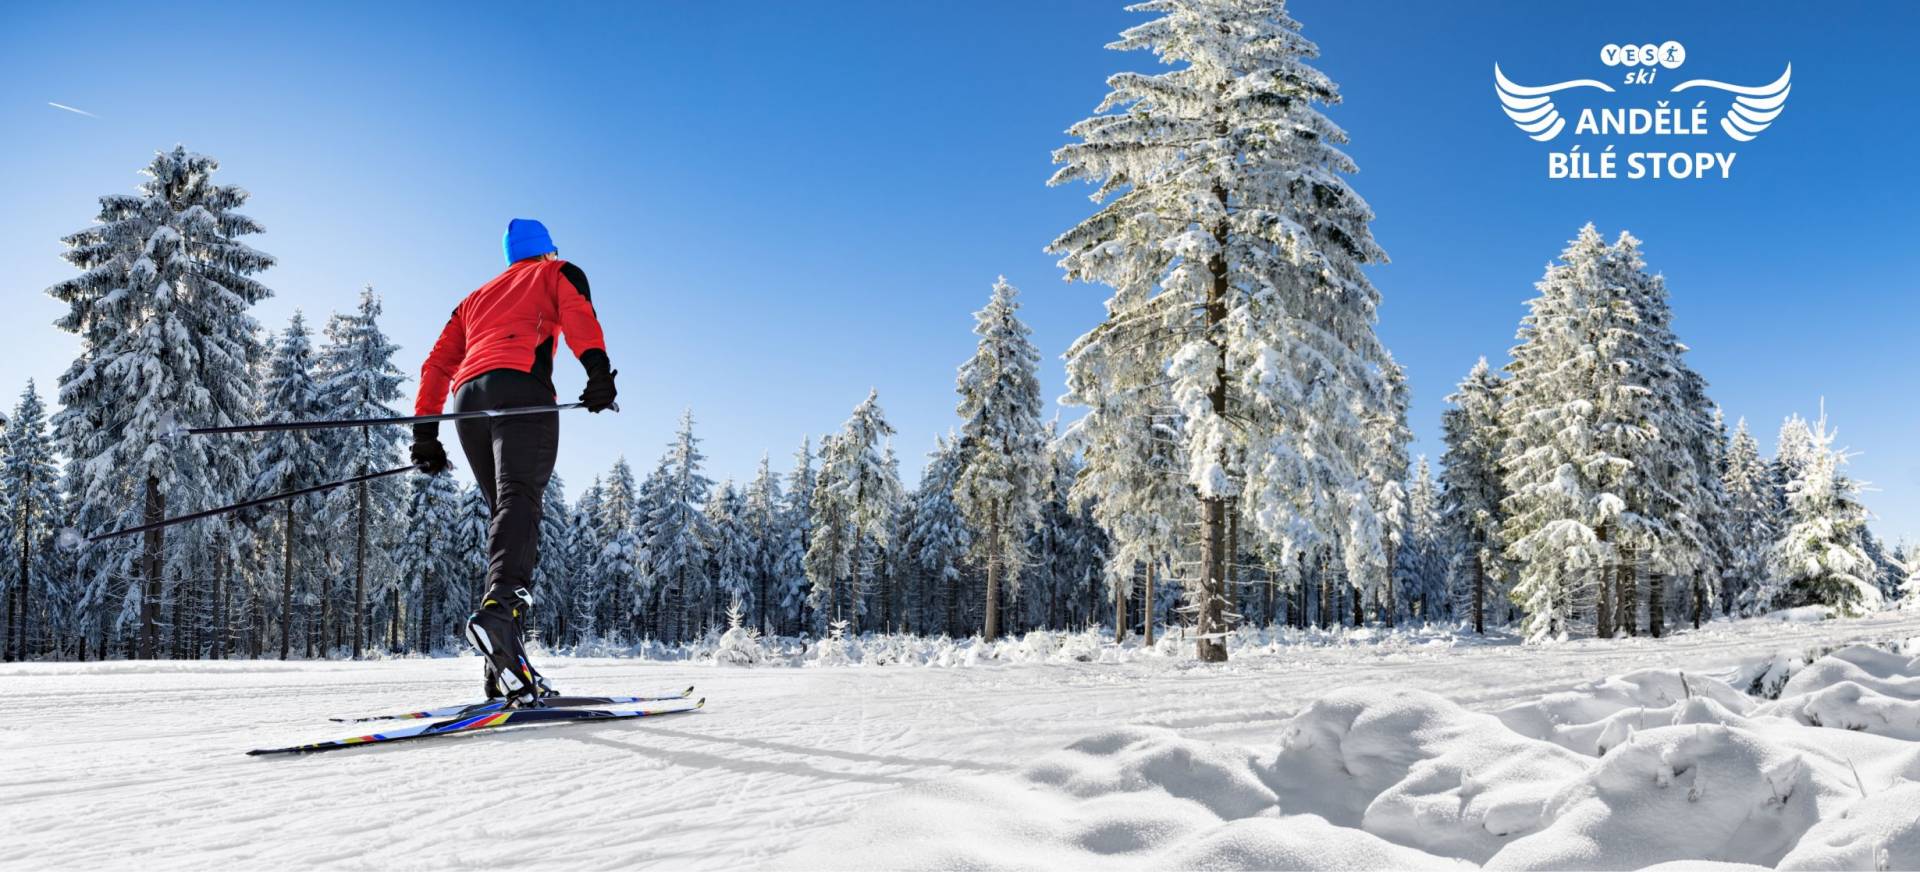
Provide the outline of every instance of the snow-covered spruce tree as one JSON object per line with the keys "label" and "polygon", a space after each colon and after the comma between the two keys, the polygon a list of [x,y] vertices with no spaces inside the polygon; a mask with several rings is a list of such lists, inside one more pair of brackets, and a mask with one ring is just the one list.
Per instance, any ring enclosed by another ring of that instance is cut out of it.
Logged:
{"label": "snow-covered spruce tree", "polygon": [[[319,384],[314,377],[311,334],[297,309],[274,349],[268,377],[261,387],[269,422],[313,421],[324,411]],[[309,593],[307,579],[325,584],[325,572],[316,579],[310,563],[319,557],[324,531],[308,517],[317,498],[304,497],[285,501],[276,519],[281,542],[282,576],[280,582],[280,658],[287,659],[296,632],[294,610],[296,598],[305,601]],[[294,430],[269,433],[262,439],[255,460],[257,470],[253,491],[262,494],[281,492],[317,484],[327,454],[313,431]],[[330,617],[331,599],[323,590],[311,604]]]}
{"label": "snow-covered spruce tree", "polygon": [[771,618],[780,562],[784,549],[783,505],[779,475],[770,471],[770,457],[763,453],[755,478],[748,486],[742,499],[740,523],[746,550],[744,558],[747,585],[752,589],[752,610],[759,635],[771,633],[774,625]]}
{"label": "snow-covered spruce tree", "polygon": [[1777,435],[1774,459],[1769,464],[1775,490],[1776,509],[1780,526],[1784,527],[1788,514],[1787,486],[1802,474],[1805,466],[1810,463],[1815,450],[1812,428],[1799,414],[1789,414],[1783,421]]}
{"label": "snow-covered spruce tree", "polygon": [[1088,507],[1077,503],[1070,493],[1083,465],[1078,457],[1063,441],[1054,437],[1056,424],[1049,424],[1047,457],[1049,476],[1042,503],[1041,523],[1036,527],[1030,552],[1035,562],[1035,581],[1029,613],[1035,625],[1058,630],[1088,627],[1096,623],[1106,572],[1105,540]]}
{"label": "snow-covered spruce tree", "polygon": [[54,647],[53,627],[62,623],[55,610],[67,600],[52,593],[58,556],[54,546],[62,511],[59,472],[47,430],[44,407],[30,379],[8,421],[0,445],[0,524],[4,529],[3,544],[8,562],[0,570],[8,580],[5,615],[5,660],[29,660]]}
{"label": "snow-covered spruce tree", "polygon": [[698,449],[698,439],[694,436],[691,409],[684,411],[673,443],[661,460],[655,478],[657,485],[645,524],[645,564],[643,570],[658,607],[658,637],[669,643],[683,641],[698,629],[692,619],[710,591],[706,549],[714,534],[703,510],[714,484],[700,472],[705,457]]}
{"label": "snow-covered spruce tree", "polygon": [[884,534],[866,541],[866,555],[856,565],[864,572],[864,580],[857,586],[863,597],[870,600],[860,613],[876,618],[867,629],[876,627],[883,633],[897,632],[896,614],[899,579],[895,572],[899,567],[895,546],[901,540],[896,536],[901,529],[901,509],[906,499],[899,483],[899,464],[890,439],[883,444],[882,461],[884,477],[895,483],[895,496],[885,508],[885,514],[879,523],[886,528]]}
{"label": "snow-covered spruce tree", "polygon": [[449,544],[457,561],[457,578],[463,594],[449,603],[454,612],[477,609],[482,605],[481,598],[485,593],[490,560],[488,537],[491,520],[491,511],[484,494],[477,485],[461,485],[459,489],[460,499]]}
{"label": "snow-covered spruce tree", "polygon": [[927,581],[910,549],[917,522],[915,516],[918,505],[917,493],[909,491],[904,494],[894,513],[890,545],[886,550],[885,569],[893,595],[893,618],[889,626],[901,634],[926,635],[933,587]]}
{"label": "snow-covered spruce tree", "polygon": [[[1630,559],[1620,553],[1628,543],[1644,536],[1644,501],[1630,508],[1629,500],[1644,494],[1645,475],[1634,466],[1641,447],[1656,437],[1655,409],[1637,366],[1642,346],[1637,314],[1600,234],[1590,223],[1547,270],[1519,330],[1501,409],[1506,438],[1500,457],[1505,493],[1501,535],[1516,572],[1511,599],[1525,611],[1524,634],[1532,642],[1571,634],[1579,601],[1591,596],[1596,604],[1596,634],[1609,637],[1613,627],[1605,581],[1619,569],[1623,602],[1632,606]],[[1623,626],[1632,627],[1632,614],[1621,614]]]}
{"label": "snow-covered spruce tree", "polygon": [[1000,276],[987,306],[975,314],[974,332],[979,338],[974,355],[958,369],[957,389],[961,422],[954,501],[975,532],[971,540],[973,559],[986,568],[983,637],[989,642],[999,637],[1001,585],[1006,584],[1010,596],[1016,595],[1028,558],[1028,536],[1039,519],[1039,495],[1047,480],[1045,447],[1039,415],[1041,403],[1037,373],[1038,353],[1029,340],[1031,331],[1018,317],[1017,290]]}
{"label": "snow-covered spruce tree", "polygon": [[1882,603],[1896,602],[1900,599],[1902,584],[1906,575],[1906,566],[1895,551],[1891,549],[1867,527],[1863,526],[1860,531],[1861,546],[1875,566],[1874,581],[1879,591]]}
{"label": "snow-covered spruce tree", "polygon": [[[600,613],[594,623],[603,638],[618,640],[631,634],[634,638],[657,635],[661,622],[660,590],[645,566],[645,518],[641,516],[640,488],[627,461],[621,455],[593,493],[597,502],[590,520],[596,529],[591,539],[599,545],[599,551],[592,555],[592,574],[602,592]],[[583,503],[580,511],[585,514],[589,507]]]}
{"label": "snow-covered spruce tree", "polygon": [[[326,341],[320,349],[317,368],[325,417],[338,419],[398,416],[389,404],[402,399],[405,376],[392,362],[399,347],[390,341],[377,323],[383,307],[371,286],[366,286],[353,313],[332,315],[325,329]],[[353,657],[360,658],[367,640],[367,580],[392,572],[390,560],[374,542],[373,519],[397,517],[403,497],[401,483],[391,477],[328,493],[325,513],[336,553],[350,555],[353,580],[351,642]],[[328,455],[342,473],[362,474],[399,465],[400,445],[407,435],[401,427],[360,427],[335,433]]]}
{"label": "snow-covered spruce tree", "polygon": [[1365,416],[1367,457],[1364,469],[1372,498],[1370,506],[1354,512],[1349,525],[1355,529],[1342,540],[1351,548],[1371,542],[1381,545],[1378,551],[1349,554],[1345,563],[1350,567],[1364,567],[1364,573],[1348,572],[1354,587],[1355,625],[1362,624],[1365,603],[1379,603],[1384,623],[1391,628],[1396,624],[1397,597],[1394,585],[1394,570],[1399,550],[1406,546],[1409,517],[1405,484],[1409,465],[1407,447],[1413,436],[1406,420],[1408,395],[1404,371],[1388,355],[1383,368],[1387,389],[1387,403],[1369,409]]}
{"label": "snow-covered spruce tree", "polygon": [[[1080,141],[1057,150],[1055,184],[1079,180],[1097,183],[1097,213],[1052,243],[1069,278],[1114,286],[1106,321],[1080,341],[1070,366],[1135,353],[1165,364],[1184,423],[1179,436],[1201,517],[1194,631],[1201,660],[1225,660],[1229,505],[1236,499],[1253,508],[1253,530],[1270,543],[1299,540],[1303,529],[1328,539],[1377,536],[1377,525],[1353,525],[1371,509],[1364,418],[1388,406],[1384,352],[1372,330],[1379,297],[1359,267],[1386,259],[1367,229],[1372,213],[1341,177],[1356,168],[1337,147],[1346,136],[1313,106],[1338,101],[1335,84],[1305,62],[1318,52],[1278,0],[1154,0],[1128,8],[1162,16],[1128,30],[1110,48],[1147,49],[1178,68],[1158,75],[1118,74],[1097,114],[1069,128]],[[1378,540],[1342,543],[1342,554],[1370,556],[1382,550]],[[1097,399],[1074,392],[1067,400],[1089,406]],[[1087,355],[1091,345],[1110,345],[1111,355]]]}
{"label": "snow-covered spruce tree", "polygon": [[803,562],[810,587],[809,602],[817,621],[857,621],[863,591],[857,590],[863,571],[859,564],[868,544],[885,541],[891,532],[890,518],[901,495],[900,484],[882,454],[883,443],[895,432],[877,403],[877,390],[868,395],[837,434],[822,441],[821,468],[813,487],[811,511],[811,542]]}
{"label": "snow-covered spruce tree", "polygon": [[573,530],[572,511],[566,501],[564,481],[556,472],[551,478],[542,496],[542,512],[539,526],[540,552],[533,571],[537,604],[534,610],[532,632],[550,644],[562,644],[569,636],[569,621],[575,596],[574,588],[582,574],[572,560],[569,538]]}
{"label": "snow-covered spruce tree", "polygon": [[722,613],[722,606],[745,608],[750,605],[756,592],[752,577],[753,547],[745,517],[745,499],[730,478],[713,490],[703,508],[709,537],[706,543],[708,588],[690,610],[697,616],[691,635],[697,635],[715,627]]}
{"label": "snow-covered spruce tree", "polygon": [[1920,609],[1920,544],[1907,543],[1900,552],[1900,557],[1905,569],[1905,574],[1901,585],[1899,606],[1905,610]]}
{"label": "snow-covered spruce tree", "polygon": [[929,613],[929,625],[941,627],[940,632],[958,636],[961,632],[958,619],[962,566],[971,547],[971,533],[954,500],[954,486],[959,463],[956,440],[941,438],[931,452],[919,487],[911,497],[914,504],[913,519],[906,550],[917,562],[918,573],[924,583],[925,607]]}
{"label": "snow-covered spruce tree", "polygon": [[782,525],[779,552],[775,564],[778,593],[773,599],[778,605],[780,618],[775,623],[776,632],[804,632],[814,625],[809,613],[810,585],[805,561],[811,545],[811,518],[816,479],[810,438],[804,438],[794,457],[794,466],[787,478],[788,486],[780,517]]}
{"label": "snow-covered spruce tree", "polygon": [[1807,431],[1810,438],[1804,454],[1797,457],[1797,473],[1786,485],[1790,522],[1770,553],[1770,576],[1782,587],[1786,602],[1768,602],[1768,606],[1817,604],[1828,606],[1842,616],[1857,616],[1880,606],[1880,594],[1871,577],[1875,567],[1859,542],[1868,514],[1858,499],[1859,486],[1840,473],[1848,455],[1832,446],[1836,434],[1827,428],[1824,415]]}
{"label": "snow-covered spruce tree", "polygon": [[1452,610],[1447,582],[1447,568],[1441,516],[1442,495],[1425,456],[1421,456],[1417,461],[1415,474],[1408,488],[1408,525],[1405,544],[1399,554],[1396,566],[1401,612],[1412,619],[1424,623],[1450,619]]}
{"label": "snow-covered spruce tree", "polygon": [[1501,505],[1506,496],[1499,456],[1505,441],[1500,409],[1503,382],[1482,357],[1446,400],[1452,406],[1441,414],[1446,449],[1442,460],[1445,489],[1440,508],[1454,611],[1470,614],[1476,633],[1484,633],[1488,609],[1507,599],[1502,582],[1507,576],[1500,538]]}
{"label": "snow-covered spruce tree", "polygon": [[[1664,278],[1648,273],[1636,239],[1624,231],[1607,251],[1606,287],[1622,289],[1632,341],[1615,350],[1614,369],[1642,391],[1640,398],[1650,439],[1623,442],[1623,453],[1632,461],[1622,493],[1627,503],[1621,545],[1627,545],[1646,577],[1647,631],[1656,637],[1664,634],[1668,601],[1698,619],[1710,592],[1718,588],[1725,547],[1718,465],[1725,436],[1702,377],[1684,361],[1685,347],[1675,335]],[[1619,596],[1614,613],[1629,633],[1635,631],[1633,599]],[[1623,571],[1616,593],[1634,590]]]}
{"label": "snow-covered spruce tree", "polygon": [[[174,427],[232,424],[249,418],[254,410],[253,384],[247,370],[261,352],[249,309],[272,292],[250,277],[272,265],[273,259],[238,240],[263,228],[237,211],[249,196],[241,188],[213,183],[216,161],[178,148],[156,154],[136,195],[104,195],[95,225],[64,238],[66,259],[83,273],[47,289],[69,309],[55,324],[80,338],[81,353],[60,378],[59,411],[51,418],[61,454],[69,458],[78,519],[87,534],[150,521],[224,502],[245,485],[245,460],[229,447],[210,440],[165,441],[160,437]],[[137,605],[138,655],[149,658],[160,652],[162,582],[165,535],[156,530],[139,540],[123,539],[93,548],[79,569],[91,582],[118,591],[138,549],[140,583],[124,599]]]}
{"label": "snow-covered spruce tree", "polygon": [[605,547],[603,536],[603,487],[601,479],[595,478],[583,492],[573,510],[566,548],[575,582],[572,588],[572,600],[566,604],[570,632],[569,641],[577,645],[598,637],[607,630],[602,618],[609,610],[607,585],[599,573],[599,561]]}
{"label": "snow-covered spruce tree", "polygon": [[[1068,400],[1087,406],[1088,411],[1062,434],[1060,449],[1081,455],[1085,463],[1070,492],[1076,504],[1089,511],[1107,536],[1106,590],[1111,600],[1116,641],[1124,639],[1129,622],[1125,603],[1134,598],[1136,581],[1144,569],[1143,628],[1146,643],[1151,645],[1157,616],[1156,569],[1170,562],[1187,538],[1182,534],[1198,525],[1201,512],[1185,479],[1187,464],[1180,417],[1167,388],[1162,357],[1125,344],[1111,342],[1098,330],[1078,341],[1067,353]],[[1163,343],[1171,338],[1141,335],[1140,340]]]}
{"label": "snow-covered spruce tree", "polygon": [[1726,454],[1723,487],[1726,498],[1727,527],[1730,532],[1730,559],[1722,589],[1722,609],[1730,613],[1753,614],[1759,606],[1754,597],[1764,587],[1769,551],[1777,538],[1775,504],[1771,472],[1744,418],[1738,421]]}
{"label": "snow-covered spruce tree", "polygon": [[407,587],[401,624],[412,623],[411,646],[420,653],[432,653],[451,637],[455,627],[439,622],[447,612],[446,601],[457,594],[464,600],[466,588],[458,578],[458,561],[451,547],[460,499],[458,486],[449,474],[430,476],[410,475],[406,517],[406,531],[396,562]]}

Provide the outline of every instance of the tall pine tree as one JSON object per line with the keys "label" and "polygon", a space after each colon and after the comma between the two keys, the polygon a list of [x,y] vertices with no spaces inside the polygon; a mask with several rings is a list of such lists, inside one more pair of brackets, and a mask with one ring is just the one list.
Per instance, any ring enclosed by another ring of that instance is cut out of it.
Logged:
{"label": "tall pine tree", "polygon": [[[1279,1],[1155,0],[1128,8],[1161,16],[1124,32],[1111,49],[1151,51],[1177,69],[1155,75],[1118,73],[1096,115],[1069,128],[1078,141],[1054,152],[1061,169],[1050,182],[1092,181],[1100,210],[1051,244],[1069,278],[1112,285],[1106,321],[1077,343],[1069,367],[1118,366],[1135,354],[1166,366],[1183,424],[1177,436],[1200,517],[1200,568],[1192,594],[1198,655],[1205,661],[1225,660],[1230,507],[1235,503],[1260,507],[1248,520],[1270,544],[1297,540],[1307,531],[1331,541],[1359,536],[1341,550],[1352,557],[1380,553],[1377,526],[1353,526],[1371,507],[1362,419],[1390,407],[1385,354],[1372,330],[1379,297],[1360,266],[1385,259],[1367,228],[1373,214],[1342,178],[1356,168],[1338,148],[1347,136],[1314,107],[1339,100],[1335,84],[1305,62],[1318,53]],[[1102,373],[1070,378],[1070,402],[1094,406]]]}
{"label": "tall pine tree", "polygon": [[1030,330],[1017,316],[1017,290],[1000,277],[987,306],[975,314],[976,353],[960,367],[957,388],[960,398],[958,411],[962,419],[954,494],[955,502],[975,532],[971,540],[974,559],[986,568],[983,637],[990,642],[999,636],[1001,585],[1016,593],[1028,559],[1028,534],[1040,519],[1039,494],[1048,482],[1047,460],[1041,430],[1039,384],[1036,372],[1038,353],[1029,340]]}
{"label": "tall pine tree", "polygon": [[[57,441],[74,474],[68,478],[82,529],[91,534],[226,502],[246,484],[245,461],[229,446],[210,440],[167,440],[174,427],[237,424],[252,417],[256,405],[249,368],[262,354],[249,309],[272,292],[251,277],[273,265],[273,258],[239,241],[263,228],[237,210],[248,200],[245,190],[212,181],[218,162],[180,147],[155,155],[136,194],[103,196],[95,226],[65,237],[65,259],[84,272],[47,290],[69,309],[55,324],[80,338],[81,354],[60,378],[59,411],[52,418]],[[120,540],[89,551],[79,570],[93,584],[105,586],[127,576],[137,556],[139,583],[127,587],[125,601],[136,606],[137,655],[150,658],[160,652],[164,533],[156,530],[139,540]]]}

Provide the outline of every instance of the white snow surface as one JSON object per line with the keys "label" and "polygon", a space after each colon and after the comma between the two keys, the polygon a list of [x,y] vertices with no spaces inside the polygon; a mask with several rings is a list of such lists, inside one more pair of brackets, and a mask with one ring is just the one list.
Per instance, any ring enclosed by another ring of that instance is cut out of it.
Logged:
{"label": "white snow surface", "polygon": [[1725,868],[1920,869],[1920,616],[1899,612],[1855,620],[1722,622],[1671,637],[1519,646],[1507,635],[1480,640],[1446,631],[1240,634],[1226,666],[1193,663],[1182,646],[1114,648],[1082,634],[930,648],[888,639],[843,640],[824,664],[737,666],[744,644],[694,662],[552,656],[542,666],[568,692],[620,694],[695,686],[710,702],[700,713],[617,723],[508,730],[301,757],[249,758],[242,751],[369,732],[325,719],[461,702],[479,686],[474,658],[339,662],[0,664],[0,868],[752,868],[1019,869]]}

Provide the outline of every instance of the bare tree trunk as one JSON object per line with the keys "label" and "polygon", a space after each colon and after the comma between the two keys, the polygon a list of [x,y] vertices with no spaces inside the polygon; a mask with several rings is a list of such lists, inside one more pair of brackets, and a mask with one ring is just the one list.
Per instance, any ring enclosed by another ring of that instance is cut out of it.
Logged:
{"label": "bare tree trunk", "polygon": [[1294,604],[1290,621],[1291,625],[1299,629],[1307,629],[1308,599],[1308,587],[1311,575],[1307,552],[1303,550],[1297,553],[1299,568],[1298,582],[1292,596]]}
{"label": "bare tree trunk", "polygon": [[224,546],[213,564],[213,660],[220,661],[227,659],[227,632],[231,625],[227,617],[227,577],[230,570],[230,562],[227,558],[227,552]]}
{"label": "bare tree trunk", "polygon": [[[1611,586],[1609,577],[1610,573],[1603,569],[1598,580],[1596,595],[1596,637],[1604,639],[1611,638],[1614,631]],[[1597,532],[1597,539],[1604,544],[1609,540],[1611,532],[1610,525],[1602,525]]]}
{"label": "bare tree trunk", "polygon": [[1147,561],[1146,566],[1143,608],[1143,640],[1145,645],[1150,646],[1154,645],[1154,625],[1156,621],[1154,589],[1155,571],[1155,563],[1156,557]]}
{"label": "bare tree trunk", "polygon": [[30,535],[32,502],[33,468],[29,465],[26,470],[17,525],[20,537],[19,546],[20,557],[17,587],[19,592],[19,628],[15,634],[19,660],[29,660],[34,652],[30,643],[32,623],[30,614],[31,598],[30,572],[32,548],[32,540]]}
{"label": "bare tree trunk", "polygon": [[1637,635],[1637,592],[1632,548],[1623,546],[1620,550],[1621,558],[1618,564],[1615,592],[1616,599],[1614,616],[1616,629],[1628,636]]}
{"label": "bare tree trunk", "polygon": [[1390,544],[1387,548],[1387,570],[1385,592],[1385,602],[1381,609],[1384,625],[1389,628],[1396,627],[1397,607],[1397,600],[1395,588],[1395,569],[1396,565],[1397,549]]}
{"label": "bare tree trunk", "polygon": [[987,576],[985,596],[984,629],[984,640],[990,642],[997,638],[999,630],[999,591],[1002,568],[1001,548],[996,547],[1000,544],[1001,527],[997,519],[990,524],[988,541],[993,547],[987,562]]}
{"label": "bare tree trunk", "polygon": [[15,659],[15,626],[17,618],[18,595],[18,584],[8,587],[6,598],[6,605],[4,625],[5,631],[4,642],[0,642],[0,652],[4,652],[4,660],[11,662]]}
{"label": "bare tree trunk", "polygon": [[[144,587],[141,605],[141,632],[138,655],[142,659],[152,659],[157,655],[159,631],[160,579],[161,568],[162,530],[154,529],[143,534],[143,551],[141,559]],[[165,500],[156,477],[148,476],[145,485],[144,523],[156,523],[164,518]]]}
{"label": "bare tree trunk", "polygon": [[[1226,646],[1219,634],[1224,632],[1224,602],[1227,594],[1228,526],[1227,498],[1215,496],[1202,498],[1202,560],[1201,597],[1196,610],[1196,657],[1203,662],[1224,662],[1227,658]],[[1227,316],[1227,297],[1229,290],[1228,265],[1225,254],[1228,244],[1228,229],[1224,214],[1228,207],[1228,191],[1217,182],[1211,190],[1224,216],[1212,230],[1217,248],[1207,265],[1212,278],[1208,288],[1203,330],[1208,342],[1213,345],[1217,363],[1213,387],[1209,393],[1210,412],[1223,418],[1228,414],[1227,397],[1226,343],[1221,331]],[[1220,133],[1226,132],[1222,123]]]}
{"label": "bare tree trunk", "polygon": [[188,622],[186,618],[192,572],[176,582],[172,606],[171,624],[173,628],[170,656],[174,659],[186,659]]}
{"label": "bare tree trunk", "polygon": [[285,660],[289,658],[289,651],[293,634],[292,594],[294,585],[294,560],[295,518],[293,500],[288,500],[286,504],[283,557],[283,576],[280,659]]}
{"label": "bare tree trunk", "polygon": [[354,616],[352,626],[352,657],[357,660],[363,658],[366,635],[366,573],[369,517],[369,483],[361,482],[358,486],[357,496]]}
{"label": "bare tree trunk", "polygon": [[1475,633],[1484,635],[1485,595],[1488,581],[1481,558],[1480,548],[1476,546],[1472,557],[1473,567],[1473,585],[1472,614]]}
{"label": "bare tree trunk", "polygon": [[1320,569],[1317,580],[1319,591],[1319,625],[1324,629],[1331,629],[1337,621],[1334,612],[1332,568],[1330,550],[1323,548],[1320,557]]}

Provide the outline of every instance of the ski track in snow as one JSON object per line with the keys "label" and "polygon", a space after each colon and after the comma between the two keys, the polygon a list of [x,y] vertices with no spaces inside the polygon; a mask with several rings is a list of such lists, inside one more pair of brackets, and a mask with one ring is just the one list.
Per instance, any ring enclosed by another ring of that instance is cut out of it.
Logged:
{"label": "ski track in snow", "polygon": [[364,662],[0,664],[0,809],[0,868],[19,869],[206,867],[372,869],[782,866],[781,857],[891,793],[930,780],[1009,773],[1091,734],[1126,725],[1166,727],[1190,738],[1271,749],[1281,723],[1321,695],[1345,688],[1412,686],[1483,712],[1635,668],[1668,667],[1724,675],[1736,664],[1776,653],[1920,637],[1920,616],[1887,614],[1853,621],[1720,623],[1667,638],[1520,647],[1509,639],[1430,645],[1394,635],[1381,642],[1247,650],[1223,667],[1149,655],[1122,664],[1034,663],[953,667],[887,666],[741,668],[698,663],[551,658],[541,666],[570,693],[672,692],[691,683],[710,702],[698,713],[635,721],[508,730],[300,757],[248,758],[243,751],[378,731],[379,725],[332,725],[326,718],[415,709],[472,699],[481,682],[472,657]]}

